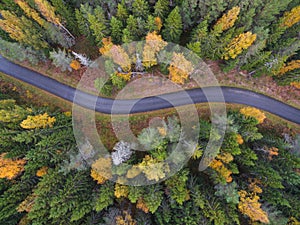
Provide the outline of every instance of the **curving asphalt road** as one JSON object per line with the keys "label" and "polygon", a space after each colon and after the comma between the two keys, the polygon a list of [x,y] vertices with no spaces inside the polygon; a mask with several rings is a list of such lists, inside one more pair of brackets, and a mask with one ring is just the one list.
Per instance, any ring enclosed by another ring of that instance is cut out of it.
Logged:
{"label": "curving asphalt road", "polygon": [[[97,97],[93,95],[78,91],[72,87],[62,84],[55,80],[28,69],[11,62],[0,55],[0,72],[1,72],[44,90],[64,99],[90,109],[107,114],[122,114],[144,112],[184,105],[192,103],[215,102],[222,102],[243,104],[255,107],[271,113],[298,124],[300,124],[300,110],[296,108],[264,95],[240,88],[224,87],[207,87],[200,89],[200,88],[161,95],[131,100],[115,100],[107,98]],[[222,91],[223,96],[219,96],[220,91]]]}

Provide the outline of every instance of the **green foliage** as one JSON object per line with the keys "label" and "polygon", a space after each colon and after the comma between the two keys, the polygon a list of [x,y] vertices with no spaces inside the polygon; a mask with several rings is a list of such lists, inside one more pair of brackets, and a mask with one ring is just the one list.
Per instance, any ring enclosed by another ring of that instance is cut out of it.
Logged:
{"label": "green foliage", "polygon": [[135,0],[132,5],[132,11],[134,16],[137,17],[142,17],[142,18],[146,19],[149,14],[149,6],[147,1],[143,0]]}
{"label": "green foliage", "polygon": [[65,21],[67,28],[74,34],[78,34],[78,29],[75,15],[73,9],[67,4],[62,0],[51,0],[52,5],[55,7],[56,11]]}
{"label": "green foliage", "polygon": [[163,31],[162,32],[163,36],[166,41],[177,43],[179,42],[181,34],[182,34],[182,27],[183,29],[182,19],[179,11],[179,7],[175,7],[168,16],[165,22]]}
{"label": "green foliage", "polygon": [[216,191],[215,194],[217,196],[225,198],[226,202],[229,203],[238,204],[239,202],[239,196],[238,192],[236,188],[237,188],[237,184],[234,182],[230,183],[225,185],[219,184],[215,186]]}
{"label": "green foliage", "polygon": [[118,20],[122,21],[123,23],[127,20],[128,16],[128,12],[124,3],[124,2],[118,4],[117,12],[116,16]]}
{"label": "green foliage", "polygon": [[90,24],[90,29],[91,29],[94,36],[96,42],[98,46],[101,46],[102,44],[102,40],[108,33],[107,22],[104,13],[103,9],[101,7],[97,6],[94,10],[94,13],[92,14],[89,13],[87,16],[89,24]]}
{"label": "green foliage", "polygon": [[96,200],[94,207],[94,208],[97,212],[101,211],[106,208],[110,205],[113,204],[114,198],[114,188],[113,183],[109,182],[107,182],[99,188],[98,197]]}
{"label": "green foliage", "polygon": [[111,30],[111,34],[112,42],[116,44],[117,44],[121,43],[122,37],[122,29],[123,27],[122,22],[115,17],[113,16],[111,19],[110,24]]}
{"label": "green foliage", "polygon": [[179,205],[182,205],[185,201],[189,199],[189,191],[187,188],[188,175],[189,171],[185,169],[183,170],[182,170],[170,178],[165,181],[165,184],[169,190],[171,199],[175,200]]}
{"label": "green foliage", "polygon": [[186,30],[193,26],[197,21],[198,10],[198,0],[185,0],[187,1],[182,1],[182,3],[180,9],[183,25],[183,29]]}
{"label": "green foliage", "polygon": [[161,187],[159,184],[156,184],[152,185],[146,186],[145,191],[145,195],[144,193],[143,198],[148,208],[151,213],[155,213],[159,206],[160,206],[163,199],[163,190],[162,192]]}
{"label": "green foliage", "polygon": [[92,31],[89,25],[88,16],[90,14],[92,14],[92,7],[87,4],[81,4],[80,7],[80,9],[75,9],[75,16],[77,21],[78,27],[80,34],[84,35],[89,38],[90,41],[93,41],[92,35]]}
{"label": "green foliage", "polygon": [[58,49],[58,51],[56,51],[54,50],[50,52],[50,58],[52,61],[52,62],[56,67],[60,67],[62,71],[66,71],[67,70],[72,71],[72,67],[71,69],[70,64],[72,61],[71,55],[64,50],[66,49],[60,50],[62,49]]}
{"label": "green foliage", "polygon": [[169,1],[167,0],[158,0],[155,5],[154,8],[154,15],[160,17],[162,19],[164,19],[168,13],[169,11]]}

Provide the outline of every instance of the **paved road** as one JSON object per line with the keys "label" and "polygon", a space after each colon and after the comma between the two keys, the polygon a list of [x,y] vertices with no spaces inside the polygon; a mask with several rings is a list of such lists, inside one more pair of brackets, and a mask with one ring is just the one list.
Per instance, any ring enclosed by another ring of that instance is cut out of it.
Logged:
{"label": "paved road", "polygon": [[[284,103],[264,95],[247,90],[238,88],[224,87],[210,87],[188,90],[185,92],[179,92],[132,100],[115,100],[107,98],[97,97],[83,92],[77,91],[73,88],[58,82],[33,71],[15,64],[0,56],[0,71],[6,74],[37,87],[62,98],[88,108],[107,114],[121,114],[153,111],[155,110],[193,103],[214,102],[222,102],[243,104],[255,107],[264,110],[300,125],[300,110]],[[221,96],[215,93],[223,93],[223,96]]]}

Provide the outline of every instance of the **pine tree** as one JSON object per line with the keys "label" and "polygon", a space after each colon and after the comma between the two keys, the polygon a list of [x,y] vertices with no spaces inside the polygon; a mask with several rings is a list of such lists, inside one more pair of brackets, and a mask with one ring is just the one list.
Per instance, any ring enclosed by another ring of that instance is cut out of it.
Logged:
{"label": "pine tree", "polygon": [[177,7],[175,7],[171,12],[165,22],[163,31],[162,32],[164,39],[168,41],[177,43],[179,42],[183,27],[182,22],[181,16],[179,12],[179,8]]}
{"label": "pine tree", "polygon": [[186,30],[193,26],[197,21],[200,18],[197,18],[198,10],[198,0],[185,0],[187,1],[183,1],[180,7],[180,11],[183,23],[183,29]]}
{"label": "pine tree", "polygon": [[199,1],[198,9],[199,7],[199,12],[202,18],[207,17],[205,16],[209,15],[209,22],[211,22],[215,20],[219,17],[220,17],[222,13],[226,10],[229,1],[219,0],[213,0],[215,1],[207,0],[200,0],[202,1]]}
{"label": "pine tree", "polygon": [[119,3],[118,6],[116,17],[117,18],[124,23],[125,23],[129,15],[124,2],[122,0],[122,3]]}
{"label": "pine tree", "polygon": [[167,0],[158,0],[155,5],[154,8],[154,15],[159,17],[163,19],[165,18],[169,11],[169,1]]}
{"label": "pine tree", "polygon": [[72,68],[70,66],[72,59],[69,54],[67,54],[65,50],[58,49],[57,53],[55,50],[54,50],[50,52],[50,54],[49,58],[52,59],[52,62],[56,67],[60,67],[62,71],[66,71],[67,70],[72,71]]}
{"label": "pine tree", "polygon": [[276,21],[276,16],[280,14],[280,12],[286,9],[288,5],[292,0],[285,0],[273,2],[267,0],[263,0],[259,7],[256,10],[256,15],[254,21],[255,25],[259,27],[266,27],[270,26],[270,23],[274,21]]}
{"label": "pine tree", "polygon": [[92,34],[92,30],[90,28],[88,19],[88,15],[93,13],[92,7],[87,4],[81,4],[80,7],[80,9],[75,9],[75,16],[77,21],[78,27],[80,34],[84,35],[85,36],[92,42],[94,41]]}
{"label": "pine tree", "polygon": [[136,17],[140,17],[146,19],[149,14],[149,6],[147,1],[143,0],[135,0],[132,5],[132,11],[134,16]]}
{"label": "pine tree", "polygon": [[111,19],[110,23],[111,31],[111,37],[113,42],[117,44],[121,43],[122,37],[122,29],[123,27],[122,22],[115,17],[113,16]]}
{"label": "pine tree", "polygon": [[8,11],[2,11],[4,10],[0,11],[1,14],[4,19],[0,19],[0,28],[1,28],[9,34],[11,38],[19,42],[33,47],[36,49],[48,48],[48,46],[47,42],[43,40],[43,38],[42,34],[38,31],[30,20],[23,16],[20,18],[15,15],[15,14]]}
{"label": "pine tree", "polygon": [[96,42],[99,47],[101,44],[102,39],[108,34],[108,27],[106,26],[107,22],[103,11],[98,5],[94,10],[93,14],[88,14],[88,20],[90,28],[92,31]]}
{"label": "pine tree", "polygon": [[140,31],[138,29],[138,20],[134,16],[130,15],[127,20],[127,25],[125,29],[123,31],[123,35],[122,40],[125,44],[126,43],[133,41],[136,41],[138,39],[138,35]]}

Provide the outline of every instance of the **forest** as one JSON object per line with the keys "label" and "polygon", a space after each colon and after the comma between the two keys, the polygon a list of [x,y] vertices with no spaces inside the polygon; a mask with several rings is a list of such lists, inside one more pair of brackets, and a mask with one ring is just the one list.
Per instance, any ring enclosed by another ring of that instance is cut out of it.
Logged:
{"label": "forest", "polygon": [[[183,130],[182,122],[176,113],[171,112],[160,115],[160,123],[155,126],[148,124],[154,114],[138,116],[131,120],[139,145],[148,151],[136,151],[135,143],[125,139],[117,140],[104,115],[97,115],[97,127],[104,132],[100,136],[109,151],[90,163],[88,155],[95,151],[89,141],[79,146],[73,131],[74,120],[72,111],[44,104],[30,91],[3,80],[0,75],[0,224],[6,225],[81,224],[152,225],[182,224],[193,225],[251,225],[269,224],[278,225],[300,225],[300,144],[299,125],[284,123],[261,110],[243,105],[229,107],[226,118],[221,117],[216,120],[226,121],[226,131],[223,141],[220,131],[213,129],[214,125],[209,115],[199,116],[197,121],[202,129],[192,128],[189,132],[197,132],[198,139],[195,144]],[[99,57],[103,58],[108,80],[98,77],[91,81],[93,86],[102,96],[113,97],[139,75],[156,73],[185,88],[194,80],[191,74],[195,67],[192,56],[184,53],[178,46],[182,46],[205,61],[216,63],[223,72],[238,71],[248,74],[242,79],[270,77],[279,87],[289,87],[295,94],[300,88],[300,22],[300,0],[227,0],[95,0],[91,1],[75,0],[1,0],[0,5],[0,55],[14,62],[31,69],[46,68],[57,73],[60,81],[83,75]],[[222,140],[222,145],[203,171],[198,168],[211,138],[217,142]],[[182,158],[190,158],[175,174],[170,175]],[[169,63],[159,63],[163,54]],[[173,43],[171,55],[168,51],[168,43]],[[132,50],[131,43],[140,43]],[[182,150],[172,154],[180,145]],[[139,186],[139,182],[148,184]]]}

